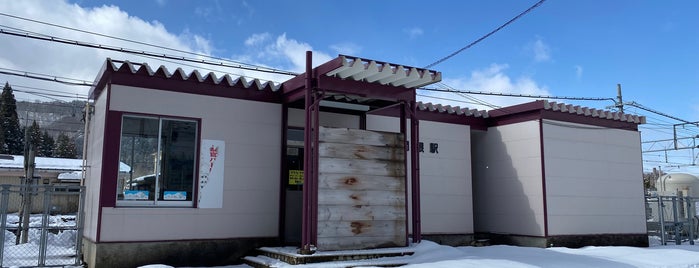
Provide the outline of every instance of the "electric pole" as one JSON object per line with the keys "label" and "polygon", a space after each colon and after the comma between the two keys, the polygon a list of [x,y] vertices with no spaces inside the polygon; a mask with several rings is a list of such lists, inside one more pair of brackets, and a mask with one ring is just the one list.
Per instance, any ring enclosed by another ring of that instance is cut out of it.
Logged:
{"label": "electric pole", "polygon": [[623,101],[622,96],[621,84],[617,84],[617,104],[615,105],[619,110],[622,113],[624,113],[624,105]]}

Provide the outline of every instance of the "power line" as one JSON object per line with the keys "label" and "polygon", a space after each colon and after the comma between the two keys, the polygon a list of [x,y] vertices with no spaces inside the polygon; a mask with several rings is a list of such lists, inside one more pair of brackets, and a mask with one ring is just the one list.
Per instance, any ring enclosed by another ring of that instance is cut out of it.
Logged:
{"label": "power line", "polygon": [[18,70],[5,68],[0,67],[0,74],[4,74],[28,78],[41,80],[61,83],[63,84],[75,86],[86,86],[90,87],[94,85],[90,82],[78,79],[63,77],[49,75]]}
{"label": "power line", "polygon": [[0,15],[12,18],[31,22],[50,26],[78,32],[85,33],[98,36],[112,39],[122,41],[153,47],[167,50],[181,53],[188,54],[200,57],[204,57],[218,60],[230,62],[238,64],[263,68],[274,70],[273,68],[269,68],[257,65],[249,64],[237,61],[232,60],[189,51],[167,47],[148,43],[125,38],[113,36],[105,34],[84,30],[66,26],[28,18],[18,16],[4,13],[0,12]]}
{"label": "power line", "polygon": [[[42,88],[28,86],[16,84],[11,84],[12,89],[16,91],[18,91],[14,88],[21,88],[45,91],[57,94],[72,94],[64,91],[54,90]],[[68,96],[70,95],[65,95],[66,98],[67,97],[73,97],[78,98],[87,99],[87,95],[83,94],[75,93],[75,94]],[[65,97],[64,96],[60,96],[63,97]]]}
{"label": "power line", "polygon": [[9,29],[0,29],[0,34],[10,35],[20,37],[65,44],[92,48],[131,54],[150,56],[160,58],[183,61],[229,68],[239,69],[262,72],[285,75],[294,76],[298,75],[297,73],[268,68],[252,67],[245,66],[240,64],[236,65],[227,64],[223,62],[213,62],[201,59],[189,58],[185,57],[138,50],[113,46],[86,42],[37,33],[3,25],[0,25],[0,27],[4,27]]}
{"label": "power line", "polygon": [[475,91],[458,90],[450,89],[444,90],[446,89],[426,88],[417,88],[420,90],[432,91],[441,92],[460,93],[467,94],[484,95],[506,97],[532,98],[539,99],[556,99],[567,100],[590,101],[603,101],[608,100],[615,101],[615,98],[589,97],[581,97],[559,96],[535,95],[508,93],[491,92]]}
{"label": "power line", "polygon": [[430,68],[445,61],[454,56],[471,47],[492,35],[510,24],[525,15],[541,5],[546,1],[544,0],[540,0],[532,6],[527,9],[494,30],[490,32],[476,40],[445,57],[440,59],[437,61],[424,67],[425,68]]}
{"label": "power line", "polygon": [[697,122],[691,122],[674,116],[655,110],[644,106],[638,103],[634,102],[629,102],[631,103],[625,103],[625,105],[628,105],[633,106],[646,111],[650,112],[676,120],[682,122],[690,124],[697,124]]}

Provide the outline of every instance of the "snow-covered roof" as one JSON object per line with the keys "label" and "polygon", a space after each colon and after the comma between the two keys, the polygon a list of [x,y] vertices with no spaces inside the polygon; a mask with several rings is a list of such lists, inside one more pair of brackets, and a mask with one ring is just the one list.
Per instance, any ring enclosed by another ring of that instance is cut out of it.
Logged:
{"label": "snow-covered roof", "polygon": [[[83,160],[81,159],[58,158],[42,157],[35,157],[35,168],[41,170],[71,171],[82,171]],[[18,155],[10,155],[5,157],[0,158],[0,168],[19,169],[24,169],[24,156]],[[119,171],[122,172],[130,172],[130,167],[124,163],[120,162]]]}

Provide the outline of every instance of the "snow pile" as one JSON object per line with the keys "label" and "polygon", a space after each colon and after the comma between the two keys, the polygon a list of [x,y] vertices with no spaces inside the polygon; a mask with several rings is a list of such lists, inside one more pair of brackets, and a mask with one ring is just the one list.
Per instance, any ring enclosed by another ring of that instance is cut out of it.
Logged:
{"label": "snow pile", "polygon": [[[430,241],[424,241],[412,247],[415,252],[413,256],[394,257],[377,259],[372,262],[390,261],[394,263],[407,263],[402,267],[417,268],[488,267],[519,268],[542,267],[559,267],[586,268],[590,267],[605,268],[632,267],[699,267],[699,240],[696,246],[692,245],[655,246],[648,248],[624,247],[586,247],[578,249],[563,248],[559,247],[546,249],[540,248],[509,246],[501,245],[481,247],[453,247],[440,245]],[[315,267],[341,267],[354,266],[369,267],[366,262],[357,261],[353,262],[335,262],[299,265],[289,265],[281,262],[275,263],[277,267],[296,267],[300,268]],[[172,266],[157,264],[142,266],[140,268],[173,268]],[[220,268],[248,268],[247,264],[219,267]]]}

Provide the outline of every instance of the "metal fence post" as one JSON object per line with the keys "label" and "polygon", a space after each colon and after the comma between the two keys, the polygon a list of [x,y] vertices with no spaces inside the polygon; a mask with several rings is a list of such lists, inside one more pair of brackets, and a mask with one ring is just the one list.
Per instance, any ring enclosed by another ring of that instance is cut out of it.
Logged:
{"label": "metal fence post", "polygon": [[[51,211],[51,203],[53,188],[53,186],[43,186],[44,192],[43,190],[44,195],[43,196],[44,200],[43,204],[44,208],[41,224],[41,232],[39,250],[39,255],[38,266],[45,266],[47,249],[48,231],[49,215]],[[35,187],[39,188],[38,186]]]}
{"label": "metal fence post", "polygon": [[662,196],[658,196],[658,200],[659,200],[658,204],[659,218],[660,231],[661,235],[661,245],[666,245],[665,221],[664,218],[664,209],[665,205],[663,201],[663,197]]}
{"label": "metal fence post", "polygon": [[84,216],[85,196],[86,186],[79,186],[79,205],[78,212],[76,216],[76,243],[75,241],[76,253],[75,264],[78,265],[82,264],[82,241],[84,225]]}
{"label": "metal fence post", "polygon": [[0,246],[0,266],[2,266],[4,257],[5,241],[5,233],[7,222],[7,214],[9,199],[10,189],[11,185],[3,184],[1,192],[0,211],[0,243],[3,243]]}
{"label": "metal fence post", "polygon": [[694,220],[695,209],[693,203],[693,199],[690,197],[685,197],[685,201],[686,205],[685,206],[687,210],[687,221],[689,225],[688,230],[689,228],[689,241],[690,245],[694,245],[694,239],[695,235],[694,230],[695,229]]}
{"label": "metal fence post", "polygon": [[678,212],[677,199],[676,195],[671,197],[672,203],[673,221],[674,227],[675,241],[676,245],[681,245],[680,228],[678,220]]}

